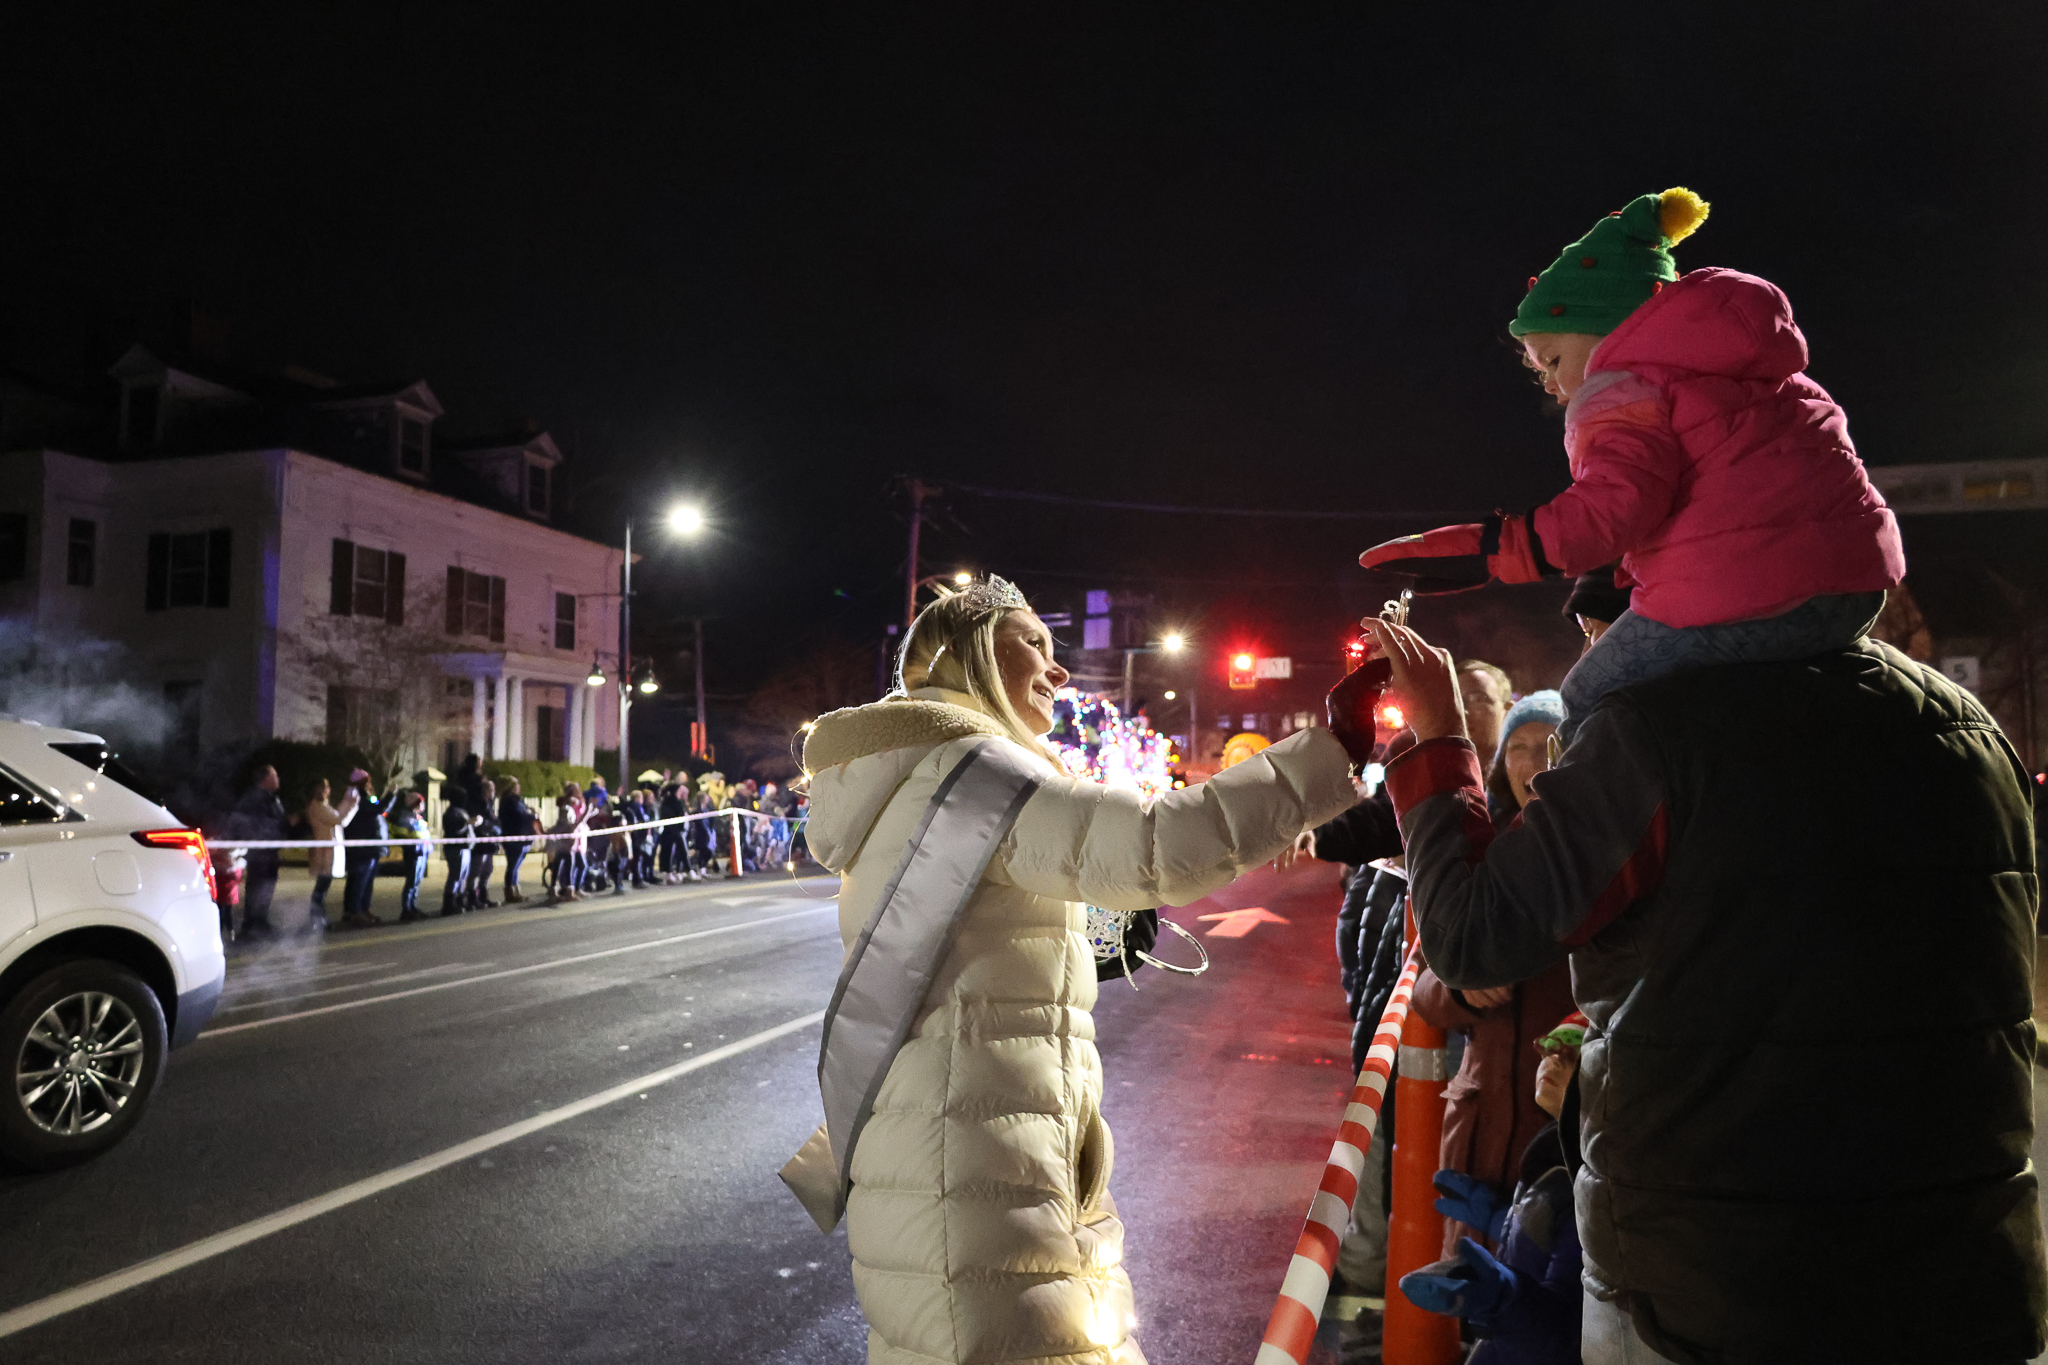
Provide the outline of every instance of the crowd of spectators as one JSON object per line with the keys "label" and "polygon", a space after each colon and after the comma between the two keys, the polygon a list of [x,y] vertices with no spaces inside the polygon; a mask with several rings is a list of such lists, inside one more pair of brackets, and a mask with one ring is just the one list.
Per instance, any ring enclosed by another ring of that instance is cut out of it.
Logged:
{"label": "crowd of spectators", "polygon": [[[448,916],[527,902],[548,905],[703,879],[738,864],[742,872],[790,866],[807,856],[801,829],[809,798],[752,778],[729,784],[721,773],[651,773],[615,798],[600,777],[587,787],[567,781],[556,797],[553,822],[545,826],[514,775],[494,779],[472,753],[453,776],[439,782],[439,827],[430,827],[428,795],[438,774],[422,774],[380,796],[370,773],[356,768],[337,802],[326,778],[311,783],[296,811],[287,812],[275,767],[259,766],[229,813],[211,824],[223,937],[248,941],[290,932],[374,927],[386,921],[371,909],[378,877],[399,879],[399,923],[427,918],[419,898],[436,858],[446,866],[438,914]],[[306,840],[312,888],[299,925],[281,925],[271,918],[281,859],[278,848],[236,848],[234,841]],[[522,874],[536,852],[543,870],[541,894],[529,895]],[[327,897],[338,874],[343,881],[339,920],[330,920]],[[768,819],[690,819],[729,811],[760,812]],[[438,837],[432,846],[406,841]]]}
{"label": "crowd of spectators", "polygon": [[[1402,1285],[1416,1303],[1465,1316],[1472,1331],[1496,1339],[1490,1357],[1499,1361],[1577,1359],[1577,1240],[1570,1233],[1570,1180],[1558,1116],[1569,1103],[1576,1121],[1576,1044],[1560,1023],[1575,1016],[1568,964],[1561,961],[1527,981],[1487,989],[1455,990],[1425,966],[1414,989],[1412,1011],[1446,1033],[1446,1114],[1438,1158],[1439,1210],[1446,1215],[1441,1262],[1416,1273],[1432,1278]],[[1361,1066],[1407,956],[1407,870],[1390,793],[1376,786],[1350,810],[1301,837],[1292,854],[1344,864],[1344,890],[1336,925],[1341,984],[1353,1029],[1353,1072]],[[1477,658],[1456,664],[1456,679],[1474,749],[1486,757],[1487,816],[1497,831],[1513,827],[1529,802],[1533,778],[1550,768],[1564,709],[1558,692],[1545,689],[1518,695],[1506,670]],[[1395,1098],[1390,1086],[1335,1267],[1334,1291],[1384,1300]],[[1482,1303],[1451,1289],[1479,1276],[1471,1264],[1480,1258],[1499,1274],[1565,1275],[1573,1314],[1525,1312],[1510,1321],[1487,1316]],[[1626,606],[1626,595],[1611,588],[1611,576],[1594,575],[1570,599],[1565,610],[1591,643]],[[1377,1361],[1381,1341],[1379,1312],[1363,1312],[1349,1325],[1342,1347],[1346,1361]],[[1546,1333],[1565,1335],[1522,1354],[1507,1343]],[[1560,1222],[1569,1269],[1552,1271]],[[1404,733],[1390,741],[1386,757],[1397,758],[1414,743]],[[1530,1200],[1548,1200],[1539,1227]],[[1519,1207],[1524,1216],[1510,1227],[1510,1213]]]}

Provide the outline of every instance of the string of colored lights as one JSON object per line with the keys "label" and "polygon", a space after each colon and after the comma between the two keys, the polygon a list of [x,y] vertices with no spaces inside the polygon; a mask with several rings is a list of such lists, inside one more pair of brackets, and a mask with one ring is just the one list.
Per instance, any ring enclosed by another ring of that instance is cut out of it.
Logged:
{"label": "string of colored lights", "polygon": [[1125,717],[1111,699],[1069,686],[1059,689],[1055,696],[1055,726],[1047,738],[1071,774],[1097,781],[1135,787],[1148,796],[1155,796],[1172,788],[1170,739],[1154,729],[1143,714]]}

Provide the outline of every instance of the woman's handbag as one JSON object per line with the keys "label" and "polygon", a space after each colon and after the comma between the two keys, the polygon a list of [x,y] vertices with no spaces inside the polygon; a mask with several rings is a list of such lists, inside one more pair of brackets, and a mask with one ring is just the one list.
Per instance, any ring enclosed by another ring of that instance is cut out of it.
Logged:
{"label": "woman's handbag", "polygon": [[[1086,908],[1087,917],[1086,932],[1094,952],[1098,983],[1121,976],[1137,987],[1131,973],[1140,965],[1149,964],[1172,973],[1194,976],[1205,972],[1210,964],[1206,952],[1196,938],[1172,920],[1161,920],[1155,908],[1129,912],[1108,911],[1089,904]],[[1181,967],[1161,960],[1148,951],[1155,946],[1161,924],[1193,943],[1201,962],[1195,967]]]}

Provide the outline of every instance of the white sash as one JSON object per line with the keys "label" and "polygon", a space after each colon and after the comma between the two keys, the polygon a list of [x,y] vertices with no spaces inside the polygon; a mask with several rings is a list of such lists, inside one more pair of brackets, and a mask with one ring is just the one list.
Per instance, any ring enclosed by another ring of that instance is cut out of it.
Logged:
{"label": "white sash", "polygon": [[823,1231],[830,1232],[843,1216],[853,1153],[885,1077],[907,1037],[958,922],[998,847],[1043,779],[1008,743],[992,739],[978,743],[940,783],[846,961],[824,1021],[818,1073],[827,1121],[780,1173]]}

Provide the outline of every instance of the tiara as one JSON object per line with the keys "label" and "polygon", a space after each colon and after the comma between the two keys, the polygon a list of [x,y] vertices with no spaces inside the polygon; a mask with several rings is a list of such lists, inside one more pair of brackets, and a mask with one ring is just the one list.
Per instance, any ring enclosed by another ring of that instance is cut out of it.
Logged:
{"label": "tiara", "polygon": [[966,606],[977,613],[1016,610],[1029,610],[1029,604],[1019,589],[1012,583],[994,574],[989,574],[986,578],[974,582],[952,595],[964,599]]}

